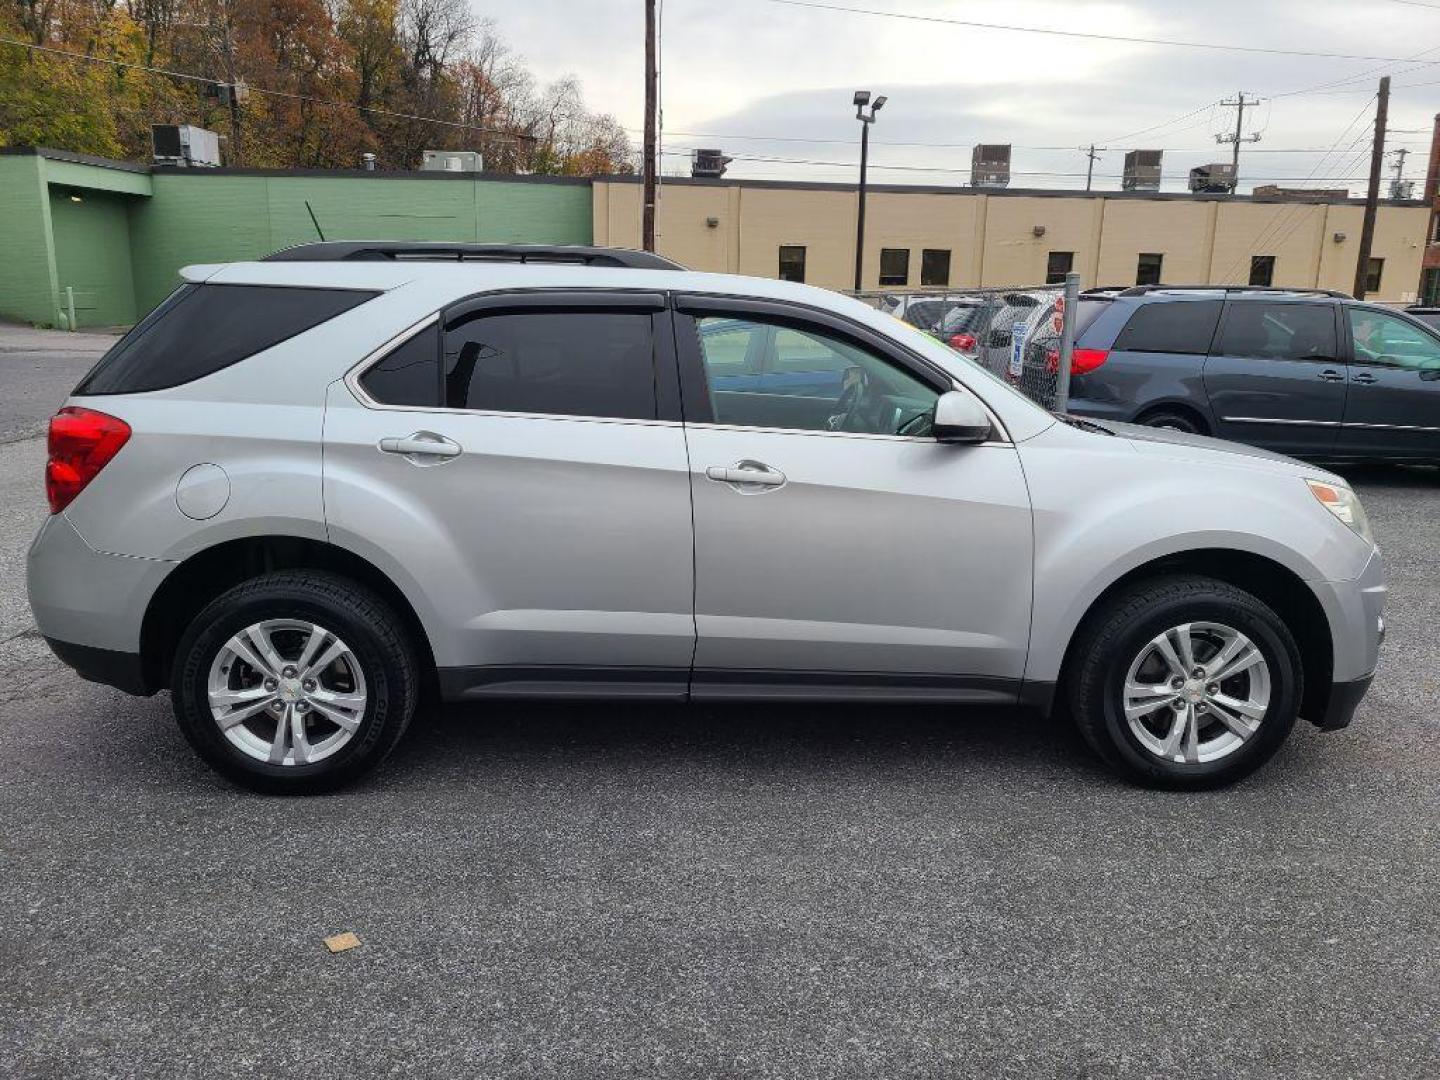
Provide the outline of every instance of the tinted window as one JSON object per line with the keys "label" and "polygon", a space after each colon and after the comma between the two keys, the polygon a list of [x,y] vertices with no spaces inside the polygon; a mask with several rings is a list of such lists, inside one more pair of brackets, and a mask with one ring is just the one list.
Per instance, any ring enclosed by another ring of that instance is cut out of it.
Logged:
{"label": "tinted window", "polygon": [[924,249],[922,253],[921,286],[948,286],[950,278],[951,252],[947,249]]}
{"label": "tinted window", "polygon": [[880,256],[879,284],[883,286],[904,285],[908,283],[908,271],[909,249],[881,249]]}
{"label": "tinted window", "polygon": [[1047,259],[1046,284],[1063,284],[1066,279],[1066,275],[1073,270],[1074,253],[1066,251],[1054,251],[1049,253]]}
{"label": "tinted window", "polygon": [[905,309],[903,320],[911,325],[923,330],[931,329],[943,318],[947,305],[944,300],[923,300],[910,303]]}
{"label": "tinted window", "polygon": [[417,407],[432,407],[440,405],[439,326],[432,324],[399,345],[378,362],[366,370],[359,382],[370,397],[379,403]]}
{"label": "tinted window", "polygon": [[[924,382],[877,354],[824,331],[740,318],[698,318],[698,341],[716,423],[800,430],[823,430],[878,434],[927,435],[938,393]],[[736,378],[732,336],[740,326],[749,326],[764,353],[756,374]]]}
{"label": "tinted window", "polygon": [[1136,285],[1157,285],[1162,281],[1163,259],[1163,253],[1142,253],[1138,255],[1137,264]]}
{"label": "tinted window", "polygon": [[1108,309],[1110,301],[1106,300],[1080,298],[1077,304],[1075,320],[1075,333],[1078,338],[1096,319],[1103,312]]}
{"label": "tinted window", "polygon": [[657,417],[651,317],[648,313],[595,311],[528,311],[521,313],[475,313],[447,326],[444,345],[446,403],[451,407],[499,411],[650,420]]}
{"label": "tinted window", "polygon": [[[1115,341],[1113,348],[1120,351],[1204,354],[1208,352],[1222,308],[1221,301],[1190,301],[1155,302],[1139,306]],[[1081,301],[1082,310],[1086,302]]]}
{"label": "tinted window", "polygon": [[781,280],[803,283],[805,279],[806,249],[804,246],[783,246],[779,246],[779,276]]}
{"label": "tinted window", "polygon": [[1406,319],[1372,310],[1351,307],[1347,312],[1352,330],[1356,362],[1394,366],[1415,370],[1440,370],[1440,341]]}
{"label": "tinted window", "polygon": [[704,319],[700,328],[710,375],[714,377],[738,376],[758,373],[760,361],[763,355],[763,345],[767,329],[749,321],[732,319]]}
{"label": "tinted window", "polygon": [[180,289],[106,353],[77,389],[76,394],[112,394],[151,391],[173,387],[209,375],[314,327],[374,297],[376,292],[242,285],[202,285]]}
{"label": "tinted window", "polygon": [[1366,282],[1365,286],[1367,293],[1380,291],[1383,277],[1384,258],[1371,258],[1367,265]]}
{"label": "tinted window", "polygon": [[1333,309],[1328,305],[1286,303],[1282,304],[1242,301],[1231,304],[1216,354],[1238,357],[1299,360],[1334,360],[1337,355]]}

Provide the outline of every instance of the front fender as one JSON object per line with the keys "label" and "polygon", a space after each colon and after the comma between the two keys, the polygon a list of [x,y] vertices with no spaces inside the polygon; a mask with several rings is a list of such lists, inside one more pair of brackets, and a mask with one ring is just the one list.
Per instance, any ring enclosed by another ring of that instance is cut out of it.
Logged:
{"label": "front fender", "polygon": [[1138,450],[1126,440],[1071,431],[1052,439],[1035,440],[1020,448],[1035,514],[1035,585],[1031,643],[1026,668],[1026,681],[1056,682],[1073,633],[1098,598],[1119,579],[1148,564],[1189,552],[1221,550],[1246,553],[1279,564],[1316,590],[1319,583],[1357,578],[1370,558],[1370,548],[1333,519],[1304,487],[1301,465],[1256,466],[1237,455],[1231,462],[1223,452]]}

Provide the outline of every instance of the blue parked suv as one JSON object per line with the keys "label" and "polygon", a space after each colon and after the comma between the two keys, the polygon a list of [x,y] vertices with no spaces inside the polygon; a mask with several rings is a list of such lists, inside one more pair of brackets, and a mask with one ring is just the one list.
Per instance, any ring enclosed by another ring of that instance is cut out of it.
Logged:
{"label": "blue parked suv", "polygon": [[1322,290],[1157,286],[1081,294],[1069,408],[1075,414],[1218,436],[1305,458],[1440,461],[1440,332],[1408,314]]}

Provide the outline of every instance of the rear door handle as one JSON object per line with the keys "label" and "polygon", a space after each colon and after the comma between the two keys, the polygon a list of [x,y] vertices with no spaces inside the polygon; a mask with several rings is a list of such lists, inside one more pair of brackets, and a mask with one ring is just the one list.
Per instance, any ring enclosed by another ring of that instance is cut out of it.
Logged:
{"label": "rear door handle", "polygon": [[1376,376],[1367,372],[1362,372],[1351,377],[1353,382],[1363,384],[1372,384],[1378,381]]}
{"label": "rear door handle", "polygon": [[1318,378],[1324,381],[1331,382],[1343,381],[1344,375],[1338,371],[1331,369],[1325,369],[1319,373]]}
{"label": "rear door handle", "polygon": [[462,453],[462,447],[452,440],[431,431],[418,431],[404,437],[386,437],[379,441],[379,449],[383,452],[404,456],[414,464],[440,464]]}
{"label": "rear door handle", "polygon": [[757,461],[749,460],[742,460],[729,467],[711,466],[706,469],[706,477],[713,481],[730,484],[743,493],[757,490],[778,488],[787,481],[783,473]]}

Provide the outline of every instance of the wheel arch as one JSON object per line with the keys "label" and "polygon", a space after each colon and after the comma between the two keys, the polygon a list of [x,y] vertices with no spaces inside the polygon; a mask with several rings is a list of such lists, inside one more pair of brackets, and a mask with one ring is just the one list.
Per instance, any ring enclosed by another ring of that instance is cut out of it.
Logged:
{"label": "wheel arch", "polygon": [[1169,399],[1162,401],[1149,403],[1137,413],[1133,422],[1142,425],[1146,424],[1150,418],[1162,413],[1173,413],[1184,414],[1195,422],[1198,434],[1212,435],[1215,429],[1212,419],[1206,412],[1192,401]]}
{"label": "wheel arch", "polygon": [[277,570],[322,569],[347,577],[379,594],[399,614],[416,649],[422,675],[422,694],[431,701],[436,693],[436,668],[432,644],[414,604],[392,578],[368,559],[335,544],[307,537],[275,534],[230,539],[190,555],[168,574],[148,603],[140,628],[141,673],[149,691],[167,686],[176,645],[187,626],[212,599],[239,583]]}
{"label": "wheel arch", "polygon": [[1325,716],[1332,687],[1334,641],[1329,619],[1318,597],[1299,575],[1282,563],[1261,554],[1236,549],[1200,548],[1167,554],[1133,567],[1108,584],[1091,602],[1078,622],[1071,630],[1060,667],[1059,685],[1063,685],[1073,667],[1075,647],[1089,625],[1116,596],[1143,581],[1180,574],[1213,578],[1249,592],[1277,613],[1294,635],[1301,654],[1304,680],[1300,716],[1318,723]]}

